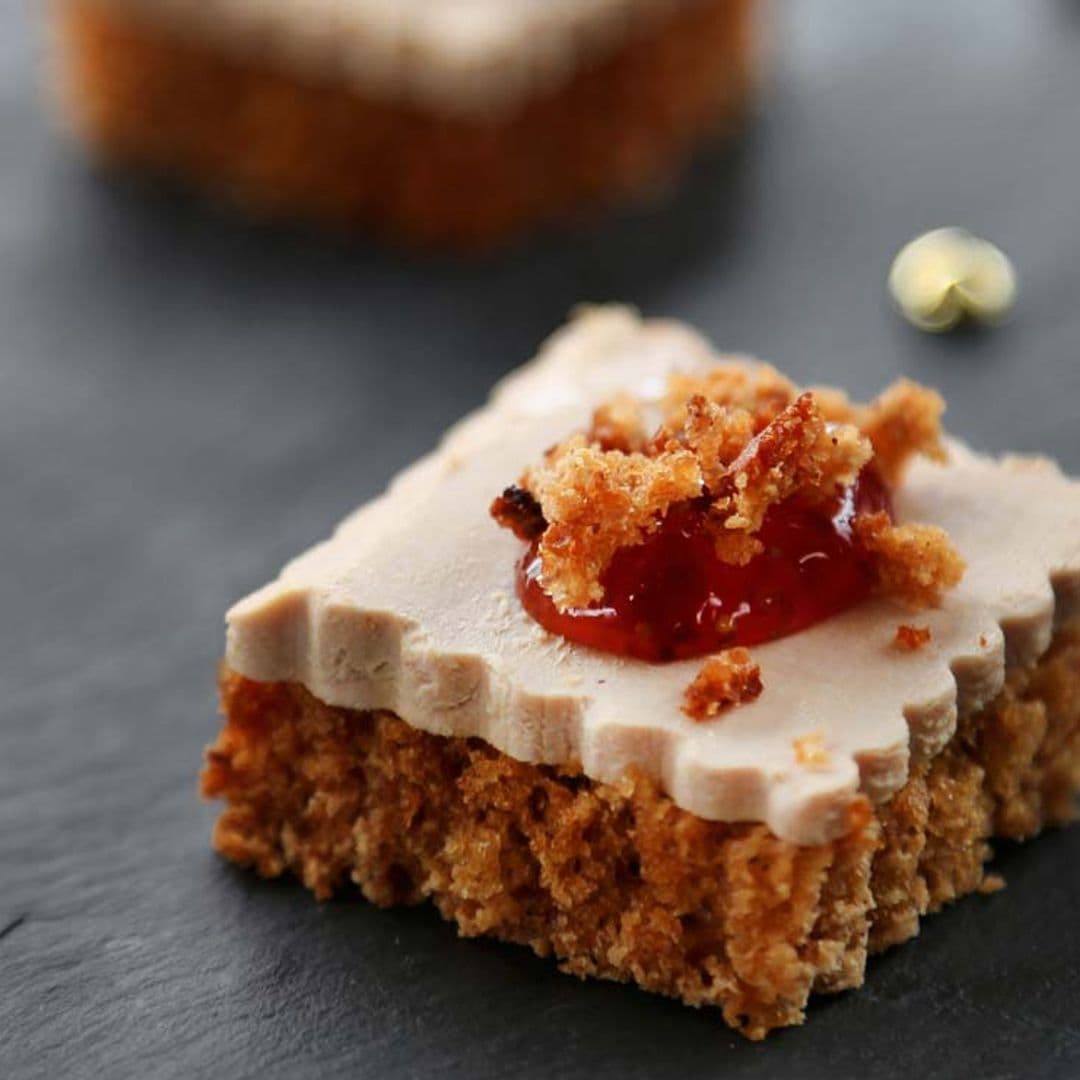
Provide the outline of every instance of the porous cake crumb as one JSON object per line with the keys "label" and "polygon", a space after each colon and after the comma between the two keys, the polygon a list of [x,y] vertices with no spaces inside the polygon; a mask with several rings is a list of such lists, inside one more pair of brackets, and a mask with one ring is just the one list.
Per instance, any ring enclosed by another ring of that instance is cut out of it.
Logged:
{"label": "porous cake crumb", "polygon": [[628,981],[696,1006],[716,1006],[729,1024],[756,1040],[775,1027],[801,1023],[810,992],[832,992],[862,984],[868,954],[914,937],[921,916],[984,886],[991,837],[1023,838],[1072,819],[1080,774],[1080,621],[1059,628],[1050,648],[1033,667],[1011,667],[1002,693],[983,711],[965,717],[944,752],[913,766],[907,784],[882,806],[860,800],[848,834],[828,844],[804,847],[780,840],[761,824],[710,822],[679,808],[651,781],[632,773],[615,785],[593,782],[574,769],[520,763],[476,738],[445,738],[416,730],[389,712],[362,712],[327,706],[295,683],[256,683],[226,670],[220,679],[226,726],[207,754],[202,791],[227,803],[213,834],[218,851],[270,878],[291,871],[322,899],[353,881],[368,899],[380,905],[429,901],[466,936],[487,935],[527,945],[575,973]]}
{"label": "porous cake crumb", "polygon": [[[93,149],[109,161],[196,186],[254,212],[372,230],[421,247],[486,248],[542,224],[582,216],[600,205],[634,199],[663,186],[700,144],[730,135],[743,127],[756,78],[751,0],[702,0],[657,7],[657,16],[634,27],[610,50],[589,58],[564,81],[540,86],[512,108],[495,113],[442,111],[409,93],[386,95],[346,77],[349,70],[376,72],[410,50],[366,40],[362,27],[349,27],[350,4],[331,14],[326,5],[302,5],[268,27],[258,4],[194,5],[122,3],[117,0],[53,0],[68,118]],[[326,61],[289,62],[318,45],[328,53]],[[345,19],[343,31],[327,24],[327,14]],[[350,28],[362,55],[349,57]],[[423,55],[411,61],[425,79]]]}

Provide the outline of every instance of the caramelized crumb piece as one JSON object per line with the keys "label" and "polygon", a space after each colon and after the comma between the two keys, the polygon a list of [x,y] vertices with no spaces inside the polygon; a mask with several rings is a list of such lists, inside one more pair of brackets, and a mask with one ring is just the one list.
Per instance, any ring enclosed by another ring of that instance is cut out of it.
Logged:
{"label": "caramelized crumb piece", "polygon": [[527,482],[549,524],[540,541],[544,588],[560,609],[583,606],[604,596],[599,580],[617,550],[638,544],[660,524],[663,514],[671,504],[700,494],[701,478],[698,461],[690,450],[677,450],[657,458],[597,449],[580,436],[569,440],[541,466],[528,471]]}
{"label": "caramelized crumb piece", "polygon": [[830,764],[831,758],[824,744],[824,734],[820,731],[814,731],[791,740],[796,762],[800,765],[811,768],[818,767],[826,767]]}
{"label": "caramelized crumb piece", "polygon": [[856,418],[857,424],[873,445],[877,465],[884,480],[892,487],[898,483],[910,458],[918,453],[938,461],[944,460],[946,455],[941,442],[940,419],[946,404],[937,392],[902,378],[887,389]]}
{"label": "caramelized crumb piece", "polygon": [[723,523],[718,521],[714,536],[715,550],[718,558],[722,561],[734,566],[745,566],[763,551],[763,544],[755,535],[746,531],[725,531]]}
{"label": "caramelized crumb piece", "polygon": [[541,536],[548,526],[540,505],[529,491],[516,485],[511,485],[492,501],[489,511],[492,517],[502,526],[511,530],[519,539],[530,542]]}
{"label": "caramelized crumb piece", "polygon": [[798,392],[794,384],[773,367],[766,364],[747,365],[721,364],[702,374],[675,373],[670,376],[664,403],[665,425],[675,430],[685,423],[688,402],[699,396],[719,406],[748,411],[755,419],[755,431],[759,431],[793,401]]}
{"label": "caramelized crumb piece", "polygon": [[858,516],[853,523],[856,534],[866,549],[876,555],[880,587],[883,592],[914,608],[935,606],[939,604],[945,591],[957,584],[962,576],[965,565],[944,531],[934,526],[910,523],[895,526],[884,512]]}
{"label": "caramelized crumb piece", "polygon": [[850,401],[849,397],[842,389],[824,386],[813,386],[807,388],[807,392],[812,394],[820,412],[826,421],[833,423],[855,423],[860,409]]}
{"label": "caramelized crumb piece", "polygon": [[1003,876],[997,873],[992,872],[986,874],[982,881],[977,888],[978,892],[983,895],[991,895],[1001,891],[1006,888],[1006,882]]}
{"label": "caramelized crumb piece", "polygon": [[709,658],[684,693],[683,712],[693,720],[700,721],[711,719],[724,710],[756,699],[762,692],[760,669],[746,648],[736,647]]}
{"label": "caramelized crumb piece", "polygon": [[838,485],[850,483],[872,455],[871,445],[850,425],[831,427],[825,423],[810,393],[804,393],[782,411],[756,436],[748,442],[739,455],[726,470],[716,495],[715,511],[722,516],[724,529],[754,533],[759,529],[769,508],[797,491],[804,495],[832,496]]}
{"label": "caramelized crumb piece", "polygon": [[924,647],[931,639],[931,632],[929,627],[920,627],[907,624],[902,624],[897,627],[895,637],[895,645],[905,651],[916,651]]}
{"label": "caramelized crumb piece", "polygon": [[[527,472],[519,487],[508,488],[492,505],[492,516],[527,542],[537,540],[544,589],[559,611],[586,606],[604,597],[600,579],[619,549],[643,543],[675,502],[706,498],[718,558],[733,565],[746,565],[763,550],[757,535],[770,508],[793,496],[812,502],[832,499],[872,458],[886,485],[896,485],[910,456],[919,453],[941,459],[940,417],[945,405],[937,393],[906,380],[897,381],[869,405],[853,404],[842,391],[824,388],[803,392],[769,365],[721,364],[702,374],[673,374],[660,404],[662,425],[650,439],[646,431],[646,406],[631,394],[620,394],[596,409],[589,429],[549,448],[540,464]],[[959,579],[964,565],[939,529],[911,524],[894,526],[883,513],[855,523],[864,546],[877,558],[881,589],[916,607],[932,605]]]}
{"label": "caramelized crumb piece", "polygon": [[754,434],[755,424],[753,415],[744,408],[718,404],[700,395],[694,395],[687,403],[682,432],[686,444],[697,456],[701,466],[704,486],[711,492],[718,491],[730,464],[738,457]]}
{"label": "caramelized crumb piece", "polygon": [[639,401],[629,394],[620,394],[596,409],[593,413],[591,427],[587,435],[587,441],[596,444],[601,450],[628,453],[644,451],[647,440],[645,426],[644,411]]}

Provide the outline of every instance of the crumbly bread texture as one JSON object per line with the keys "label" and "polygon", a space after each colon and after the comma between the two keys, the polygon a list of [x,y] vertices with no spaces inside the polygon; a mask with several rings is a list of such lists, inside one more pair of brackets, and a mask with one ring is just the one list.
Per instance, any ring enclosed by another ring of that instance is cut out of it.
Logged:
{"label": "crumbly bread texture", "polygon": [[89,143],[107,158],[201,186],[255,210],[348,226],[362,225],[418,245],[485,247],[539,223],[574,215],[582,208],[647,191],[671,174],[703,138],[737,129],[746,111],[752,83],[751,0],[710,0],[678,7],[552,91],[532,97],[504,117],[445,116],[405,102],[380,100],[333,76],[295,74],[253,48],[247,56],[232,55],[204,35],[182,34],[129,10],[91,0],[53,0],[63,60],[67,113]]}
{"label": "crumbly bread texture", "polygon": [[[521,539],[536,539],[544,588],[559,610],[584,607],[604,599],[603,575],[620,549],[644,543],[674,505],[697,499],[707,504],[709,525],[718,559],[743,566],[764,550],[758,535],[771,509],[792,498],[817,506],[829,502],[870,463],[891,489],[899,485],[906,464],[918,454],[945,461],[940,425],[945,403],[937,392],[900,379],[869,405],[853,405],[842,392],[829,388],[801,391],[770,365],[719,364],[701,375],[672,374],[659,411],[625,392],[595,408],[589,429],[550,447],[539,462],[493,501],[491,515]],[[855,533],[877,565],[879,590],[912,607],[936,606],[963,575],[964,563],[941,528],[917,523],[894,524],[885,512],[855,519]]]}
{"label": "crumbly bread texture", "polygon": [[[686,688],[701,668],[697,658],[652,665],[581,647],[543,629],[514,594],[524,552],[515,532],[495,527],[486,513],[493,495],[572,431],[588,431],[593,410],[619,393],[630,393],[650,410],[661,408],[668,375],[706,376],[720,364],[753,379],[761,365],[722,357],[685,325],[642,319],[624,308],[585,310],[548,342],[534,361],[501,381],[484,407],[452,427],[436,449],[394,477],[386,492],[346,517],[329,538],[290,561],[276,578],[233,606],[227,616],[226,659],[232,669],[258,682],[299,682],[325,703],[347,708],[392,711],[418,729],[442,736],[477,737],[520,761],[558,765],[574,761],[594,781],[615,784],[631,765],[659,782],[676,805],[707,820],[760,822],[785,841],[815,846],[843,836],[860,794],[880,805],[906,784],[912,764],[938,754],[955,732],[957,716],[985,706],[1002,688],[1008,661],[1028,664],[1045,652],[1055,626],[1080,609],[1080,485],[1046,459],[987,458],[950,439],[946,464],[914,459],[893,495],[897,522],[925,522],[945,531],[968,565],[963,580],[917,619],[933,633],[928,647],[902,654],[894,645],[895,626],[910,615],[890,597],[873,596],[804,630],[753,647],[765,692],[712,723],[695,723],[681,712]],[[828,763],[804,768],[793,749],[795,739],[821,731]],[[529,517],[520,523],[527,537],[536,526]]]}
{"label": "crumbly bread texture", "polygon": [[932,640],[932,632],[928,627],[905,624],[898,625],[894,639],[896,647],[904,651],[916,651],[926,646]]}
{"label": "crumbly bread texture", "polygon": [[754,662],[748,649],[737,647],[721,652],[705,661],[701,669],[684,694],[683,710],[691,719],[702,721],[713,719],[725,709],[753,700],[761,694],[763,687],[759,666]]}
{"label": "crumbly bread texture", "polygon": [[1080,621],[1059,628],[1048,651],[1033,666],[1010,668],[1003,691],[987,708],[964,718],[943,752],[913,766],[907,784],[884,805],[854,804],[848,834],[821,846],[800,846],[780,840],[763,825],[709,822],[677,807],[650,780],[631,774],[615,785],[590,781],[574,769],[522,764],[477,739],[445,738],[418,731],[392,714],[329,707],[295,684],[257,683],[225,670],[220,684],[226,725],[207,755],[201,790],[227,804],[215,827],[214,844],[222,854],[269,877],[292,871],[322,899],[353,880],[367,899],[384,906],[429,900],[467,936],[487,935],[528,945],[572,973],[628,981],[696,1006],[717,1006],[728,1023],[753,1039],[802,1020],[809,995],[861,985],[868,955],[914,936],[921,916],[973,890],[988,891],[998,884],[983,874],[991,837],[1023,838],[1071,819],[1080,778]]}

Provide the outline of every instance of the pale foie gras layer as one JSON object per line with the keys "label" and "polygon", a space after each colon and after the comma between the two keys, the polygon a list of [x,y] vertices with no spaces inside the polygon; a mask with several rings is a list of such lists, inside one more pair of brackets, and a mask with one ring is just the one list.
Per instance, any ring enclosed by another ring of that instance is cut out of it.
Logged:
{"label": "pale foie gras layer", "polygon": [[582,64],[613,50],[637,27],[704,0],[91,0],[127,9],[140,17],[209,39],[238,54],[271,59],[298,73],[348,81],[364,93],[390,100],[412,102],[437,113],[490,114],[512,109],[525,99],[550,92],[567,81]]}
{"label": "pale foie gras layer", "polygon": [[[702,369],[718,358],[701,338],[677,324],[641,321],[626,309],[606,308],[585,312],[549,342],[538,359],[498,385],[489,404],[451,430],[438,450],[398,476],[387,493],[350,516],[331,538],[288,565],[278,580],[237,604],[229,614],[228,664],[252,679],[298,681],[331,706],[392,710],[416,728],[446,736],[478,736],[515,758],[531,762],[580,763],[588,777],[613,783],[631,766],[659,779],[676,804],[707,819],[764,822],[781,838],[804,844],[825,842],[846,830],[852,801],[860,790],[882,802],[907,780],[909,760],[938,753],[954,732],[958,710],[976,709],[1000,691],[1006,660],[1027,663],[1047,649],[1055,618],[1075,610],[1080,589],[1080,488],[1045,460],[990,460],[953,443],[948,466],[916,462],[896,497],[897,517],[944,526],[969,565],[964,579],[939,609],[914,614],[881,599],[868,602],[797,635],[754,648],[765,688],[759,700],[699,724],[680,712],[683,691],[700,668],[700,660],[657,665],[601,654],[547,634],[524,613],[514,592],[514,573],[523,545],[487,515],[492,497],[553,443],[587,424],[593,406],[620,389],[657,398],[670,371]],[[930,626],[933,640],[919,651],[904,653],[893,644],[901,622]],[[811,766],[798,763],[795,741],[819,732],[828,760]]]}

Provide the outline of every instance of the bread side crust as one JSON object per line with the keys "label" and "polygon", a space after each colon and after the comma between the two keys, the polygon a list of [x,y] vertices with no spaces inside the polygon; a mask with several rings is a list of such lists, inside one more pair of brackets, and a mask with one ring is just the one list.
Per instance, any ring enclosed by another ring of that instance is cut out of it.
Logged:
{"label": "bread side crust", "polygon": [[780,840],[759,824],[708,822],[676,807],[651,780],[631,774],[615,785],[592,782],[574,769],[520,763],[476,739],[446,738],[417,731],[391,713],[358,712],[326,705],[295,684],[257,683],[225,670],[220,681],[226,725],[207,754],[202,793],[228,803],[214,830],[214,845],[221,854],[270,878],[291,871],[322,899],[353,880],[366,898],[381,906],[429,900],[467,936],[487,935],[528,945],[572,973],[628,981],[691,1004],[719,1006],[727,1023],[756,1040],[773,1028],[801,1023],[809,995],[861,985],[868,954],[912,938],[923,915],[982,886],[991,837],[1023,838],[1071,819],[1080,782],[1080,620],[1058,629],[1050,649],[1032,666],[1010,668],[1003,691],[987,708],[966,718],[941,754],[915,767],[907,783],[889,802],[853,822],[851,833],[829,844],[805,848]]}
{"label": "bread side crust", "polygon": [[527,102],[504,118],[459,119],[365,96],[344,81],[307,79],[269,61],[245,59],[94,0],[53,0],[67,115],[86,141],[107,159],[200,186],[256,211],[374,229],[423,246],[486,247],[537,223],[571,216],[578,208],[637,194],[668,176],[706,135],[734,130],[743,119],[752,84],[751,0],[714,0],[681,8],[647,33],[632,35],[613,55],[575,75],[563,88]]}

